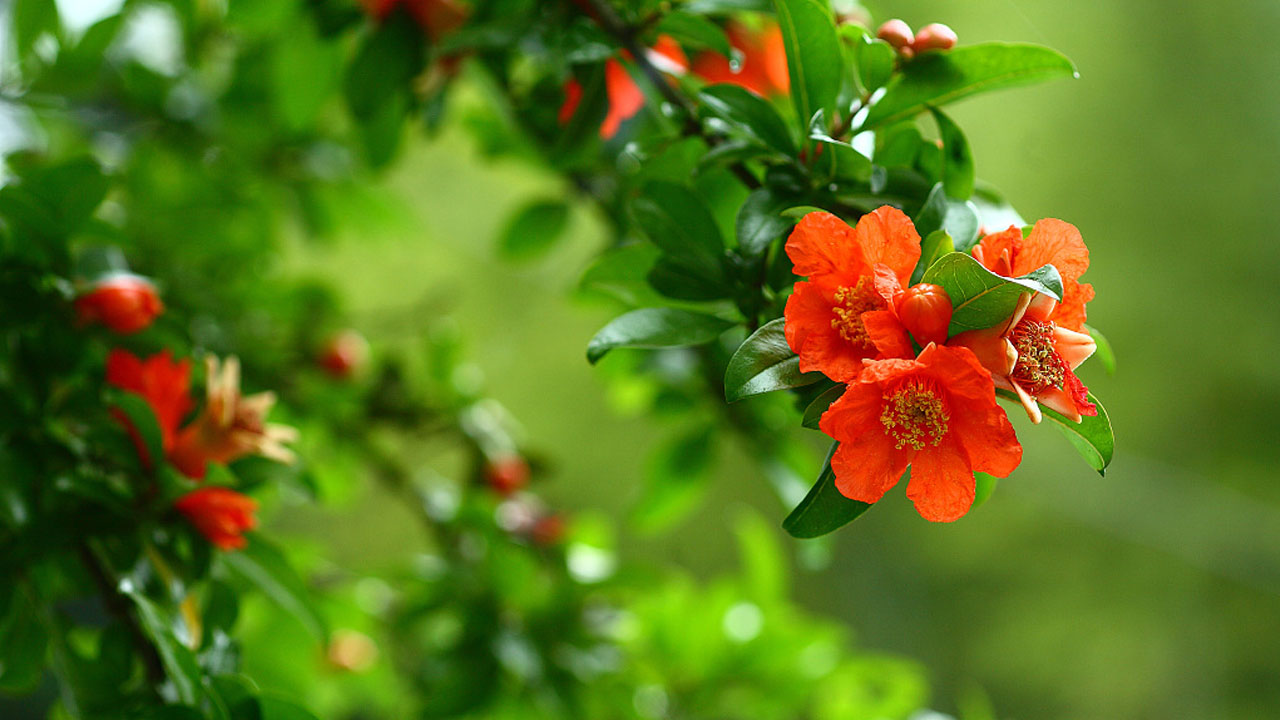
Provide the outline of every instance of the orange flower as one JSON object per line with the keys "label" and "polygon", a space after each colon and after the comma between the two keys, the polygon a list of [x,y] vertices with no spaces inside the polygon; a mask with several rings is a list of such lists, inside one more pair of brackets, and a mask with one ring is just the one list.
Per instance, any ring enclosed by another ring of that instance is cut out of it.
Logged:
{"label": "orange flower", "polygon": [[164,308],[152,283],[143,277],[127,273],[116,273],[99,280],[85,293],[76,299],[74,304],[79,320],[83,323],[100,322],[117,333],[131,334],[147,328]]}
{"label": "orange flower", "polygon": [[[610,58],[605,65],[605,78],[609,109],[599,131],[600,137],[608,141],[619,131],[622,122],[636,115],[644,105],[645,97],[642,90],[619,59]],[[647,59],[659,70],[672,74],[679,74],[688,69],[688,60],[678,43],[669,35],[660,35],[655,44],[647,53]],[[582,89],[576,79],[570,78],[565,87],[566,98],[558,113],[558,120],[561,125],[567,124],[576,111],[581,99]],[[629,60],[630,54],[624,51],[621,55]]]}
{"label": "orange flower", "polygon": [[360,0],[366,12],[379,21],[385,20],[398,6],[404,6],[432,40],[438,40],[463,25],[469,14],[468,8],[453,0]]}
{"label": "orange flower", "polygon": [[755,29],[740,22],[731,21],[725,29],[732,47],[742,54],[741,64],[735,72],[727,57],[713,51],[702,51],[694,60],[692,71],[710,83],[726,83],[735,84],[762,96],[785,94],[789,91],[789,77],[782,34],[778,25],[771,22]]}
{"label": "orange flower", "polygon": [[874,504],[894,485],[908,466],[913,470],[906,492],[922,517],[933,522],[951,522],[966,514],[975,497],[975,470],[1005,478],[1020,462],[1022,451],[1007,416],[996,404],[991,376],[969,350],[930,344],[915,360],[899,359],[867,361],[864,371],[820,418],[820,429],[841,443],[831,461],[837,489],[851,499]]}
{"label": "orange flower", "polygon": [[951,338],[948,345],[970,348],[994,378],[995,386],[1016,392],[1033,423],[1041,423],[1040,403],[1079,423],[1083,416],[1097,415],[1096,406],[1088,400],[1087,389],[1074,373],[1075,369],[1096,350],[1096,343],[1089,335],[1058,326],[1053,320],[1057,303],[1052,297],[1039,293],[1024,294],[1013,314],[1004,322],[992,328],[968,331]]}
{"label": "orange flower", "polygon": [[256,454],[285,463],[292,463],[296,456],[282,444],[297,439],[296,428],[265,422],[265,416],[276,401],[274,393],[265,392],[246,397],[240,394],[238,360],[233,355],[220,365],[216,357],[206,356],[206,405],[196,418],[180,432],[169,458],[178,469],[189,477],[203,479],[207,462],[227,463],[243,457]]}
{"label": "orange flower", "polygon": [[[122,349],[112,349],[106,361],[106,381],[111,385],[143,397],[154,413],[161,432],[162,446],[167,453],[171,449],[182,418],[195,406],[189,392],[190,360],[174,361],[168,350],[151,356],[145,361]],[[148,455],[146,446],[137,430],[122,412],[116,410],[112,413],[126,427],[145,465],[150,467],[153,461]]]}
{"label": "orange flower", "polygon": [[256,527],[257,522],[254,514],[258,504],[247,496],[223,487],[204,487],[186,494],[175,502],[175,508],[187,518],[197,530],[221,550],[236,550],[246,548],[247,542],[242,533]]}
{"label": "orange flower", "polygon": [[1064,291],[1062,300],[1050,319],[1060,326],[1071,330],[1082,331],[1086,316],[1085,306],[1094,296],[1092,285],[1079,283],[1078,279],[1089,267],[1089,255],[1080,233],[1073,225],[1057,219],[1047,218],[1037,222],[1028,236],[1024,238],[1020,229],[1012,226],[1004,231],[986,236],[972,251],[972,255],[989,270],[1007,277],[1017,277],[1033,271],[1047,264],[1054,264],[1061,276]]}
{"label": "orange flower", "polygon": [[814,212],[804,216],[787,241],[786,248],[796,274],[809,276],[809,281],[798,282],[785,307],[785,336],[790,347],[799,355],[801,371],[819,371],[839,382],[853,381],[863,370],[862,360],[879,357],[909,357],[914,354],[905,332],[893,309],[893,302],[908,280],[920,256],[920,239],[909,219],[900,211],[886,205],[862,217],[853,229],[831,213]]}

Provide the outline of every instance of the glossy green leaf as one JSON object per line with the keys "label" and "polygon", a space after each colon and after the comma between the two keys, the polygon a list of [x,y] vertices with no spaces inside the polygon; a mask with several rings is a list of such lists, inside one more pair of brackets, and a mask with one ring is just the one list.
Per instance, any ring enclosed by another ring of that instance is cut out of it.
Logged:
{"label": "glossy green leaf", "polygon": [[765,254],[774,240],[791,229],[795,225],[795,220],[782,215],[782,211],[791,206],[793,201],[788,197],[780,196],[768,188],[761,188],[751,193],[739,210],[735,223],[737,240],[740,252],[746,257],[759,258]]}
{"label": "glossy green leaf", "polygon": [[968,141],[959,127],[947,115],[935,108],[929,108],[938,126],[942,143],[942,181],[947,197],[958,200],[967,200],[973,194],[975,178],[974,161]]}
{"label": "glossy green leaf", "polygon": [[930,106],[938,107],[977,93],[1029,84],[1058,77],[1073,77],[1077,73],[1070,60],[1052,49],[1031,44],[987,43],[956,48],[948,52],[924,53],[902,67],[902,71],[889,82],[885,94],[873,105],[860,129],[867,130],[914,116]]}
{"label": "glossy green leaf", "polygon": [[859,42],[855,49],[859,83],[864,93],[868,95],[888,83],[892,75],[896,58],[896,52],[887,42],[864,35]]}
{"label": "glossy green leaf", "polygon": [[676,10],[663,15],[657,26],[657,31],[671,36],[685,44],[710,49],[727,58],[731,56],[733,51],[726,34],[723,29],[706,18],[698,14]]}
{"label": "glossy green leaf", "polygon": [[979,225],[977,210],[972,202],[951,199],[947,196],[942,183],[938,183],[930,192],[923,207],[914,220],[917,231],[924,237],[937,230],[944,229],[951,235],[955,249],[961,252],[966,252],[978,241]]}
{"label": "glossy green leaf", "polygon": [[[1085,459],[1087,463],[1101,475],[1105,475],[1105,471],[1112,460],[1114,452],[1114,435],[1108,414],[1102,404],[1090,393],[1087,398],[1097,406],[1097,416],[1083,416],[1081,423],[1076,423],[1057,412],[1042,405],[1040,409],[1044,416],[1053,420],[1079,454]],[[1021,404],[1015,393],[1009,390],[997,389],[996,394],[1021,408]]]}
{"label": "glossy green leaf", "polygon": [[719,84],[707,87],[699,92],[699,98],[707,109],[742,130],[748,135],[770,148],[793,157],[797,152],[794,137],[781,116],[770,102],[739,86],[728,84]]}
{"label": "glossy green leaf", "polygon": [[527,204],[516,211],[506,225],[499,240],[499,249],[503,256],[515,260],[525,260],[537,257],[548,251],[563,234],[568,224],[569,216],[569,208],[566,203],[560,200],[538,200]]}
{"label": "glossy green leaf", "polygon": [[818,111],[825,110],[828,119],[841,86],[841,71],[844,66],[841,46],[836,31],[832,12],[826,0],[773,0],[783,37],[790,80],[791,96],[802,129],[807,129],[810,121]]}
{"label": "glossy green leaf", "polygon": [[921,246],[921,256],[910,281],[912,285],[920,283],[926,270],[944,256],[955,251],[953,239],[946,230],[939,229],[929,234],[922,239]]}
{"label": "glossy green leaf", "polygon": [[735,323],[715,316],[674,308],[642,308],[624,314],[616,318],[599,331],[590,341],[587,350],[587,359],[593,364],[611,350],[617,348],[655,348],[694,345],[710,342]]}
{"label": "glossy green leaf", "polygon": [[993,327],[1008,318],[1013,312],[1021,296],[1028,292],[1040,292],[1060,300],[1063,286],[1058,272],[1052,265],[1046,265],[1027,275],[1017,278],[1006,278],[988,270],[966,253],[954,252],[942,257],[924,273],[923,282],[939,285],[947,291],[953,306],[952,321],[948,332],[949,336],[963,331]]}
{"label": "glossy green leaf", "polygon": [[807,428],[818,429],[822,416],[832,404],[842,396],[848,386],[841,384],[837,384],[817,396],[806,408],[803,415],[802,426]]}
{"label": "glossy green leaf", "polygon": [[824,376],[818,372],[801,373],[799,369],[799,358],[790,349],[784,335],[785,319],[779,318],[764,325],[744,341],[731,358],[727,366],[725,378],[725,398],[731,403],[750,396],[778,390],[805,386],[821,380]]}
{"label": "glossy green leaf", "polygon": [[870,508],[870,504],[849,499],[839,492],[835,485],[835,475],[830,463],[839,443],[833,443],[817,480],[809,492],[799,504],[783,521],[783,529],[796,538],[814,538],[831,533],[860,516]]}
{"label": "glossy green leaf", "polygon": [[291,614],[320,642],[327,637],[326,623],[314,603],[310,590],[279,549],[260,535],[253,532],[249,537],[248,546],[241,551],[222,553],[218,557],[233,573],[255,586],[280,607]]}
{"label": "glossy green leaf", "polygon": [[1116,357],[1111,345],[1104,335],[1097,329],[1085,323],[1084,329],[1095,341],[1097,348],[1093,356],[1099,361],[1108,375],[1114,375],[1116,371]]}
{"label": "glossy green leaf", "polygon": [[654,181],[647,184],[630,206],[636,221],[655,245],[662,249],[665,254],[713,285],[723,285],[725,277],[724,256],[724,242],[714,218],[705,204],[686,186],[664,181]]}

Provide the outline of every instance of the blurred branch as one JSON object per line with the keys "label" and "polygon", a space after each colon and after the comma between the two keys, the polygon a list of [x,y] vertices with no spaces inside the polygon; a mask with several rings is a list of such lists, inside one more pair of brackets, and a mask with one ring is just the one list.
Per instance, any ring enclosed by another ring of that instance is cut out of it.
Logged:
{"label": "blurred branch", "polygon": [[142,660],[148,682],[153,691],[161,684],[165,682],[166,677],[158,651],[147,638],[128,604],[119,591],[118,584],[104,562],[86,542],[80,545],[78,550],[80,559],[98,590],[101,599],[108,612],[119,620],[126,628]]}

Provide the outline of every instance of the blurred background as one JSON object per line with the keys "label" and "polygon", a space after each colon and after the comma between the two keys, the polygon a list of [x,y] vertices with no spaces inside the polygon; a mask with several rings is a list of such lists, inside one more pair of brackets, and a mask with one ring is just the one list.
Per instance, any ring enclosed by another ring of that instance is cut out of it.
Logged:
{"label": "blurred background", "polygon": [[[877,21],[898,15],[912,25],[948,22],[965,42],[1020,40],[1052,45],[1076,61],[1081,78],[962,102],[952,114],[968,132],[981,177],[998,186],[1029,220],[1053,215],[1078,225],[1090,247],[1096,295],[1089,321],[1107,333],[1120,359],[1116,377],[1087,367],[1083,380],[1108,403],[1120,449],[1105,479],[1085,467],[1054,428],[1016,424],[1027,458],[987,504],[952,526],[921,521],[897,490],[865,517],[837,534],[826,569],[805,572],[800,542],[795,598],[852,626],[862,646],[917,658],[928,669],[941,711],[985,693],[1003,718],[1267,718],[1280,710],[1280,427],[1280,288],[1279,204],[1272,197],[1280,183],[1280,5],[1271,2],[1199,3],[1019,0],[869,2]],[[384,231],[350,236],[328,247],[298,246],[290,263],[297,273],[336,281],[372,337],[386,317],[422,296],[446,298],[492,391],[524,422],[530,443],[557,460],[546,494],[569,512],[596,510],[624,518],[637,496],[651,449],[665,437],[660,423],[628,413],[626,397],[603,380],[623,351],[592,368],[582,359],[586,342],[613,310],[574,293],[578,276],[603,243],[599,220],[584,203],[572,217],[571,238],[545,259],[519,266],[498,259],[494,245],[507,213],[528,199],[561,193],[560,180],[513,161],[487,161],[460,127],[467,113],[461,108],[434,141],[421,140],[385,178],[386,206],[372,210]],[[736,448],[723,454],[708,502],[668,535],[625,534],[618,545],[627,555],[708,576],[736,561],[729,519],[744,503],[779,521],[785,512]],[[417,529],[377,494],[350,498],[362,520],[311,506],[288,510],[268,523],[272,531],[310,537],[338,561],[355,567],[387,563]],[[813,432],[814,470],[825,446]]]}

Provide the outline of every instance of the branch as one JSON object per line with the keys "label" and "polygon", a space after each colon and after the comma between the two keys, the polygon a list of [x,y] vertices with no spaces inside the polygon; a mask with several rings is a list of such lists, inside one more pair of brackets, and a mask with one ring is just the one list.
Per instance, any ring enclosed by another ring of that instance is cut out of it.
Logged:
{"label": "branch", "polygon": [[110,576],[107,569],[88,544],[81,544],[79,548],[80,559],[97,588],[104,605],[109,612],[124,624],[133,640],[143,663],[149,683],[153,688],[165,682],[166,676],[158,651],[149,641],[127,603],[123,600],[116,583]]}

